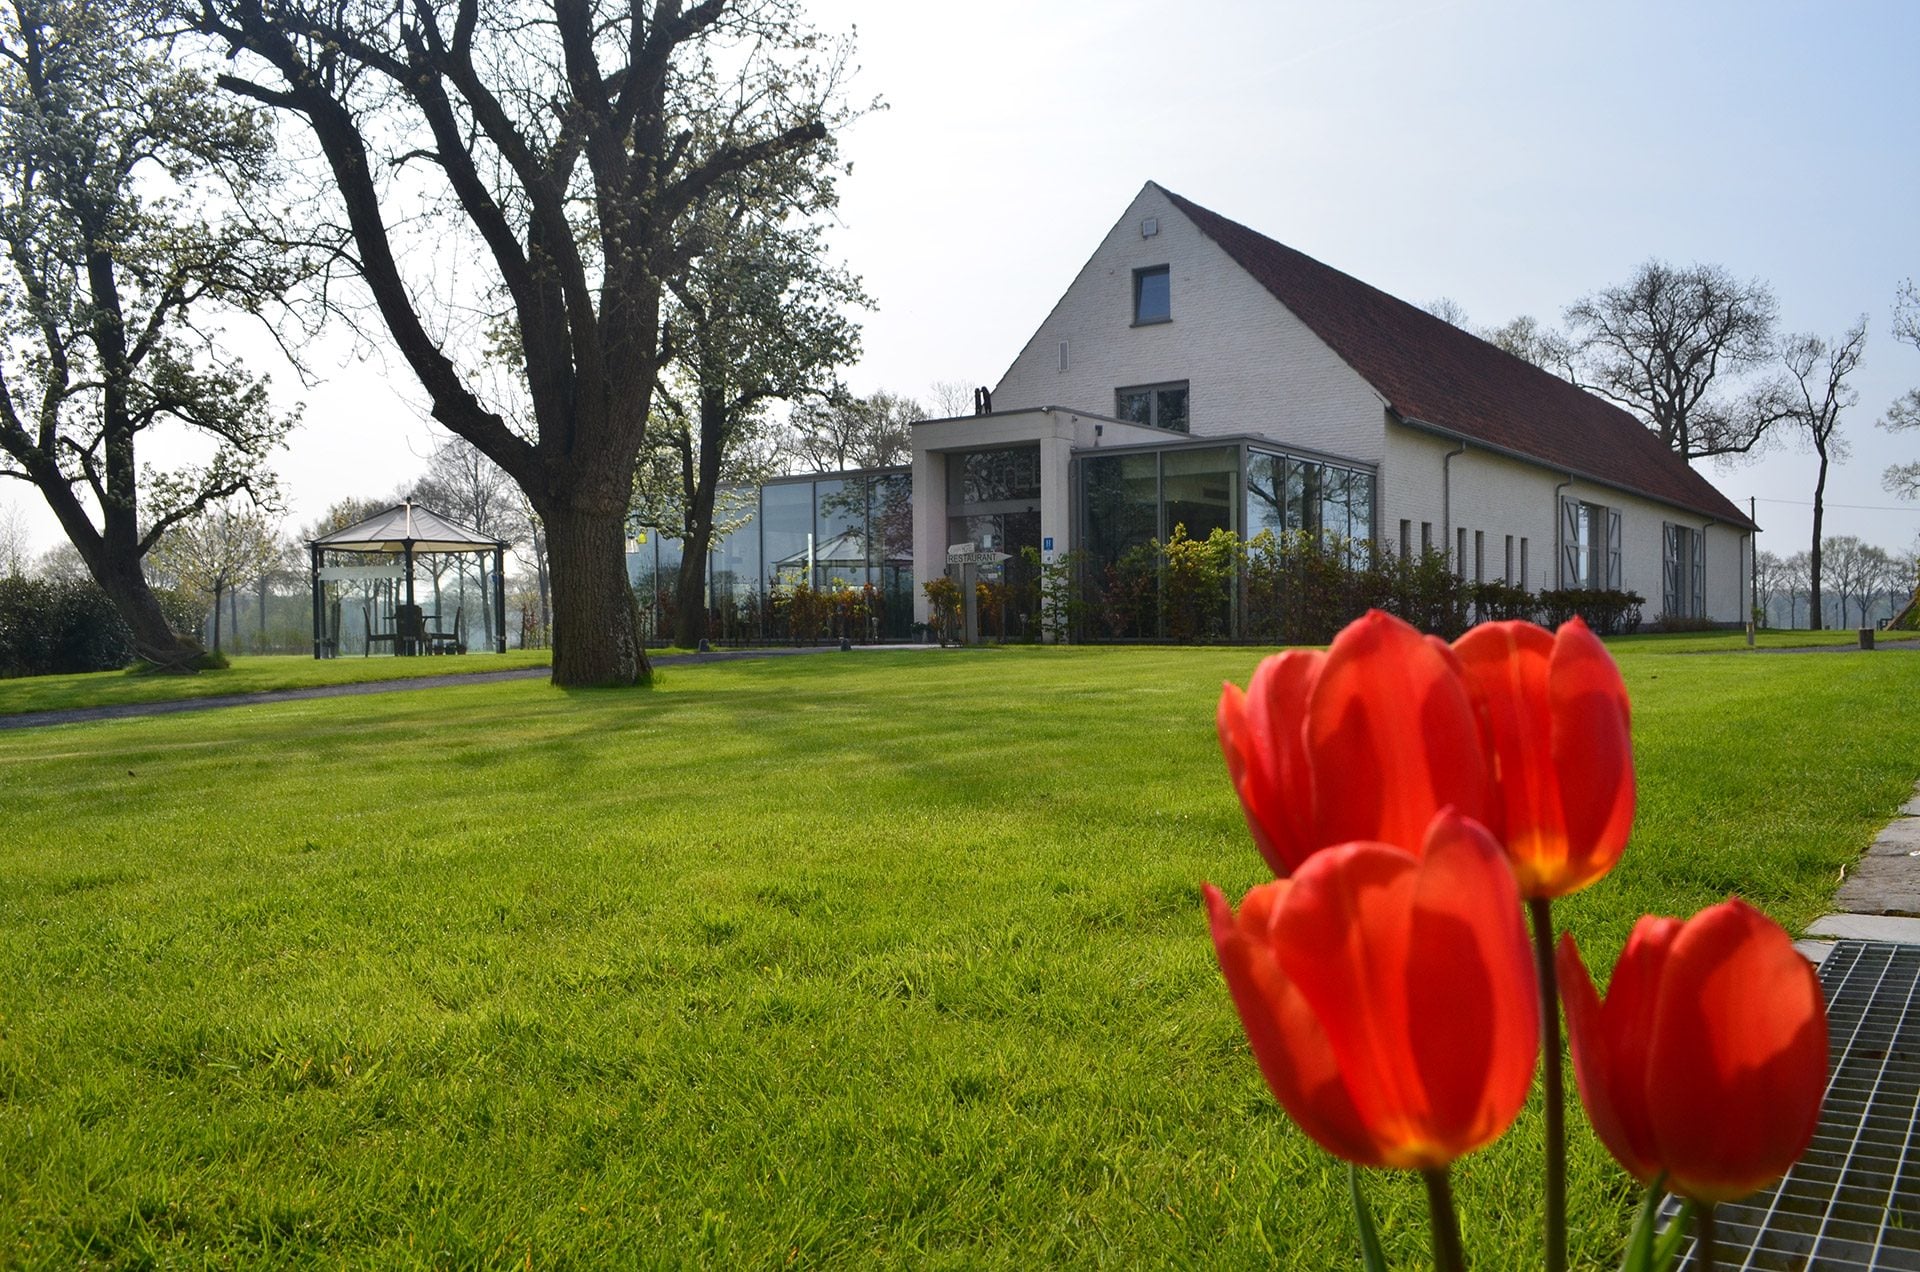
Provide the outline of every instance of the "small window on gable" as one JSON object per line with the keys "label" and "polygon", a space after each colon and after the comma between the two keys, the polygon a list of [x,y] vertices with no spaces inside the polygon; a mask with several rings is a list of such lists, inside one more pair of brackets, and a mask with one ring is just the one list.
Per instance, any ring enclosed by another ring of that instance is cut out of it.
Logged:
{"label": "small window on gable", "polygon": [[1167,265],[1134,270],[1133,277],[1134,325],[1170,321],[1170,273]]}
{"label": "small window on gable", "polygon": [[1189,431],[1187,381],[1155,385],[1124,387],[1116,390],[1116,419],[1184,433]]}

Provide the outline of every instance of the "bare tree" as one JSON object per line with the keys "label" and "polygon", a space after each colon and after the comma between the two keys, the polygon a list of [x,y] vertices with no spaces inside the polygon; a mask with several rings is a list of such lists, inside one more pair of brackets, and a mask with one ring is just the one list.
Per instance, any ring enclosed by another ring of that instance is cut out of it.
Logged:
{"label": "bare tree", "polygon": [[938,380],[929,385],[928,396],[933,418],[956,418],[973,414],[975,388],[962,381],[950,380]]}
{"label": "bare tree", "polygon": [[[1895,339],[1920,349],[1920,289],[1911,278],[1899,287],[1896,297],[1892,330]],[[1920,430],[1920,387],[1908,390],[1890,406],[1878,425],[1889,431]],[[1883,473],[1883,485],[1889,492],[1902,499],[1920,498],[1920,460],[1909,464],[1889,466]]]}
{"label": "bare tree", "polygon": [[[343,5],[331,0],[185,0],[202,31],[229,44],[239,62],[224,86],[306,122],[325,160],[351,235],[351,260],[390,336],[428,394],[433,417],[508,472],[539,516],[551,559],[555,621],[553,681],[559,685],[638,684],[650,675],[624,559],[625,520],[654,391],[670,352],[661,347],[661,297],[700,247],[685,231],[726,188],[804,151],[828,152],[832,127],[847,116],[839,95],[846,45],[825,45],[788,0],[550,0],[515,6],[467,0],[402,0],[386,5]],[[423,203],[435,241],[483,274],[470,309],[435,304],[433,281],[411,274],[405,220]],[[519,370],[531,431],[510,427],[513,404],[489,397],[474,367],[459,363],[479,327]],[[387,180],[405,166],[409,182]]]}
{"label": "bare tree", "polygon": [[1759,551],[1754,558],[1754,574],[1755,604],[1760,612],[1759,622],[1763,626],[1771,626],[1771,613],[1774,600],[1788,586],[1786,564],[1778,555],[1768,551]]}
{"label": "bare tree", "polygon": [[1471,323],[1464,306],[1453,298],[1446,296],[1440,296],[1428,302],[1422,306],[1427,312],[1447,323],[1463,330],[1472,331]]}
{"label": "bare tree", "polygon": [[911,424],[927,415],[918,401],[883,390],[864,398],[841,396],[804,403],[793,411],[789,419],[788,457],[800,465],[792,471],[829,471],[896,466],[909,462],[912,453]]}
{"label": "bare tree", "polygon": [[[0,475],[32,483],[131,632],[136,655],[159,670],[195,671],[204,653],[196,639],[173,631],[143,572],[143,559],[170,528],[235,493],[269,491],[273,479],[264,462],[293,422],[270,408],[266,386],[230,356],[213,323],[222,315],[261,311],[296,282],[299,252],[263,246],[238,217],[263,201],[270,133],[262,116],[232,103],[173,57],[170,42],[154,37],[157,13],[141,0],[13,0],[0,7],[0,307]],[[155,431],[183,430],[209,444],[207,461],[158,471],[141,467],[144,439]],[[233,211],[218,222],[205,213],[216,205]]]}
{"label": "bare tree", "polygon": [[1772,353],[1776,303],[1769,287],[1758,279],[1742,282],[1718,265],[1697,264],[1679,269],[1659,260],[1648,260],[1626,283],[1584,296],[1567,309],[1575,381],[1638,415],[1673,450],[1686,459],[1750,451],[1777,421],[1741,396],[1727,392],[1723,377],[1764,363]]}
{"label": "bare tree", "polygon": [[1813,334],[1790,335],[1781,343],[1778,355],[1785,371],[1755,395],[1757,414],[1795,429],[1818,458],[1813,496],[1812,535],[1809,557],[1810,624],[1815,631],[1823,626],[1822,596],[1824,493],[1831,463],[1845,459],[1849,448],[1839,431],[1844,412],[1857,402],[1858,392],[1846,382],[1860,364],[1866,338],[1866,320],[1864,316],[1833,344]]}
{"label": "bare tree", "polygon": [[1862,549],[1859,584],[1860,592],[1856,599],[1860,612],[1860,626],[1868,626],[1870,613],[1880,602],[1894,571],[1893,559],[1883,548],[1871,544]]}
{"label": "bare tree", "polygon": [[1556,374],[1568,375],[1572,352],[1567,337],[1528,315],[1521,315],[1500,326],[1483,330],[1479,333],[1485,340],[1506,352]]}
{"label": "bare tree", "polygon": [[9,501],[0,505],[0,576],[19,577],[27,572],[29,564],[29,549],[30,539],[26,518],[18,506]]}
{"label": "bare tree", "polygon": [[1798,628],[1797,606],[1800,595],[1810,592],[1811,568],[1810,553],[1802,551],[1788,557],[1782,562],[1784,588],[1789,604],[1789,628]]}

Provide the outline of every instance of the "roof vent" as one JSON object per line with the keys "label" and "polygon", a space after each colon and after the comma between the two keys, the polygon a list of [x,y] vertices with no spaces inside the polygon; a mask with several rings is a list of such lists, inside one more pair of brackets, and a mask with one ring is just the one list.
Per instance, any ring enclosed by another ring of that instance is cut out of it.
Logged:
{"label": "roof vent", "polygon": [[1142,220],[1140,226],[1141,237],[1145,239],[1157,236],[1159,229],[1157,217],[1150,217]]}

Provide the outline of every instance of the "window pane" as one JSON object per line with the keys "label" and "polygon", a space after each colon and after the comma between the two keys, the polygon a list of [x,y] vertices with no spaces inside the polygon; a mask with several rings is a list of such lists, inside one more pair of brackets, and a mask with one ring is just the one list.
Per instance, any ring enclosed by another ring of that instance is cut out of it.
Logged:
{"label": "window pane", "polygon": [[1249,538],[1267,529],[1278,535],[1287,529],[1284,501],[1286,477],[1286,460],[1282,456],[1259,452],[1251,452],[1247,477],[1247,533]]}
{"label": "window pane", "polygon": [[816,481],[816,530],[815,561],[818,587],[829,588],[837,581],[857,588],[867,582],[868,550],[866,540],[866,484],[864,476],[851,478]]}
{"label": "window pane", "polygon": [[1188,391],[1185,387],[1156,390],[1157,406],[1156,423],[1163,428],[1181,432],[1188,432],[1188,420],[1187,405]]}
{"label": "window pane", "polygon": [[1117,398],[1116,417],[1122,420],[1145,425],[1150,425],[1152,421],[1152,396],[1150,392],[1142,391],[1121,392]]}
{"label": "window pane", "polygon": [[1215,529],[1234,530],[1233,495],[1238,457],[1235,448],[1163,451],[1164,533],[1170,536],[1175,525],[1184,525],[1189,537],[1203,540]]}
{"label": "window pane", "polygon": [[1089,458],[1082,461],[1083,503],[1087,524],[1086,550],[1098,566],[1111,564],[1128,549],[1156,538],[1158,502],[1157,457],[1154,453],[1132,454]]}
{"label": "window pane", "polygon": [[1135,275],[1135,322],[1143,322],[1164,319],[1170,316],[1170,280],[1167,266],[1155,269],[1138,271]]}
{"label": "window pane", "polygon": [[869,484],[869,514],[876,561],[875,578],[881,594],[881,634],[889,639],[900,639],[910,634],[913,617],[914,578],[912,568],[911,477],[903,472],[875,475]]}
{"label": "window pane", "polygon": [[1328,465],[1322,469],[1320,522],[1321,531],[1330,539],[1345,540],[1349,534],[1349,494],[1351,470]]}
{"label": "window pane", "polygon": [[813,528],[813,491],[811,482],[802,481],[765,486],[762,493],[762,510],[766,575],[790,586],[804,579],[809,535]]}
{"label": "window pane", "polygon": [[720,605],[727,598],[742,600],[760,589],[759,540],[760,529],[757,513],[758,491],[752,488],[729,488],[718,492],[714,516],[716,529],[725,528],[725,532],[717,535],[712,554],[712,585],[715,605]]}
{"label": "window pane", "polygon": [[951,505],[971,505],[988,503],[1034,501],[1040,497],[1040,460],[1038,446],[1024,446],[954,454],[948,457],[948,497]]}
{"label": "window pane", "polygon": [[1322,465],[1314,461],[1288,459],[1287,464],[1286,508],[1287,528],[1310,533],[1319,533],[1322,527],[1321,504]]}

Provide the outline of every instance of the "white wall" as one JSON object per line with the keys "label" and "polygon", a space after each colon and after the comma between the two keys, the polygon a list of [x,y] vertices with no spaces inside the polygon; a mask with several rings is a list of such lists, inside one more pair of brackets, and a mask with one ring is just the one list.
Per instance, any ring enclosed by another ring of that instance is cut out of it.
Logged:
{"label": "white wall", "polygon": [[[1188,380],[1190,429],[1197,436],[1257,433],[1285,443],[1372,463],[1383,457],[1384,399],[1171,204],[1162,192],[1149,184],[1137,195],[993,391],[996,412],[1056,404],[1111,416],[1118,387],[1169,381]],[[1134,269],[1165,264],[1170,267],[1171,322],[1132,326]],[[1158,235],[1142,239],[1141,221],[1157,217]],[[1067,369],[1060,368],[1060,341],[1068,341]]]}
{"label": "white wall", "polygon": [[[1444,456],[1459,443],[1390,423],[1386,435],[1386,458],[1381,466],[1380,533],[1385,543],[1397,550],[1400,518],[1411,519],[1414,548],[1418,549],[1420,521],[1434,522],[1435,545],[1456,552],[1458,529],[1467,529],[1468,558],[1455,566],[1473,578],[1474,531],[1485,533],[1485,578],[1503,578],[1505,535],[1511,535],[1528,539],[1528,576],[1520,581],[1531,590],[1559,587],[1556,527],[1559,497],[1570,497],[1621,511],[1622,586],[1647,598],[1643,619],[1650,624],[1662,611],[1663,524],[1669,521],[1705,531],[1706,617],[1725,623],[1744,622],[1748,562],[1746,532],[1727,525],[1710,525],[1706,516],[1592,482],[1576,481],[1560,489],[1566,474],[1471,446],[1451,461],[1449,479],[1443,483]],[[1451,525],[1446,524],[1445,491],[1451,486]]]}

